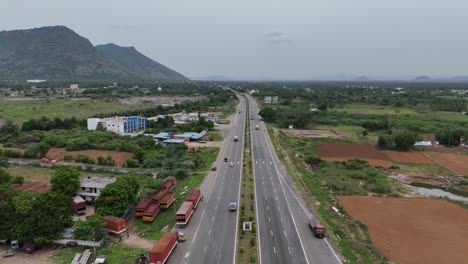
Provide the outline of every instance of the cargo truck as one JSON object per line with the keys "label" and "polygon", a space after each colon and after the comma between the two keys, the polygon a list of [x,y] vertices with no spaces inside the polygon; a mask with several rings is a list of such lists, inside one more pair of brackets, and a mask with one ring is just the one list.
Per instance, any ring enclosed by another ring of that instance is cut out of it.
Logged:
{"label": "cargo truck", "polygon": [[181,206],[177,212],[176,215],[176,225],[181,226],[186,226],[189,221],[193,213],[193,202],[191,201],[185,201]]}
{"label": "cargo truck", "polygon": [[146,222],[153,222],[154,219],[159,212],[160,208],[160,207],[159,203],[154,203],[154,202],[149,205],[149,206],[145,211],[143,217],[143,221]]}
{"label": "cargo truck", "polygon": [[141,200],[140,201],[135,207],[135,216],[138,217],[142,217],[149,206],[151,204],[152,200],[149,198],[145,198]]}
{"label": "cargo truck", "polygon": [[125,219],[112,216],[108,215],[104,215],[106,216],[101,216],[100,219],[101,220],[106,222],[106,225],[102,228],[105,230],[110,233],[117,235],[119,235],[127,231],[126,223]]}
{"label": "cargo truck", "polygon": [[161,200],[165,195],[173,190],[175,184],[174,180],[167,179],[160,188],[156,191],[155,191],[151,197],[151,199],[155,202],[160,202]]}
{"label": "cargo truck", "polygon": [[238,136],[234,136],[234,141],[237,142],[238,140]]}
{"label": "cargo truck", "polygon": [[326,229],[323,225],[319,224],[313,224],[310,220],[309,224],[310,228],[311,228],[314,235],[315,236],[318,238],[324,238],[326,235]]}
{"label": "cargo truck", "polygon": [[167,209],[174,203],[175,199],[174,200],[175,195],[176,194],[172,192],[168,192],[161,200],[160,203],[160,208],[163,209]]}
{"label": "cargo truck", "polygon": [[167,260],[177,245],[178,241],[177,243],[178,232],[167,232],[169,233],[164,233],[162,236],[154,246],[152,250],[149,253],[149,263],[152,264],[162,264],[166,263]]}
{"label": "cargo truck", "polygon": [[86,204],[85,200],[81,197],[77,195],[77,196],[74,197],[72,201],[73,208],[74,208],[76,213],[79,214],[84,214],[86,211]]}
{"label": "cargo truck", "polygon": [[189,201],[193,203],[193,208],[196,209],[200,200],[201,200],[201,193],[200,189],[194,189],[189,195],[186,200],[187,201]]}

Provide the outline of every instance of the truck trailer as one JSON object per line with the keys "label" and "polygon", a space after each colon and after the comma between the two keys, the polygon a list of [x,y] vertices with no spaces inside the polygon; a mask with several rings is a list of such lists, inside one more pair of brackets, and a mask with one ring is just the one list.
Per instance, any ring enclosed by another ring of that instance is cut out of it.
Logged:
{"label": "truck trailer", "polygon": [[100,220],[107,222],[103,229],[107,231],[116,235],[119,235],[127,231],[126,223],[125,219],[112,216],[108,215],[104,215],[106,216],[102,216],[101,215]]}
{"label": "truck trailer", "polygon": [[152,200],[149,198],[145,198],[141,200],[140,201],[135,207],[135,216],[138,217],[142,217],[149,206],[151,204]]}
{"label": "truck trailer", "polygon": [[181,206],[177,212],[176,215],[176,225],[181,226],[186,226],[189,221],[193,213],[193,202],[191,201],[185,201]]}
{"label": "truck trailer", "polygon": [[200,189],[194,189],[189,195],[186,200],[192,202],[193,204],[194,209],[196,209],[200,200],[201,200],[201,193]]}
{"label": "truck trailer", "polygon": [[74,208],[76,213],[79,214],[85,214],[86,210],[86,201],[81,197],[77,195],[77,196],[74,197],[72,201],[73,208]]}
{"label": "truck trailer", "polygon": [[143,221],[146,222],[153,222],[154,219],[159,212],[160,208],[159,203],[155,203],[153,201],[145,211],[143,217]]}
{"label": "truck trailer", "polygon": [[174,200],[175,194],[174,192],[169,192],[161,199],[160,204],[160,208],[163,209],[167,209],[174,203],[175,199]]}
{"label": "truck trailer", "polygon": [[177,245],[177,240],[178,232],[167,232],[169,233],[164,233],[157,243],[155,244],[153,248],[149,253],[149,263],[152,264],[162,264],[166,263],[167,260]]}

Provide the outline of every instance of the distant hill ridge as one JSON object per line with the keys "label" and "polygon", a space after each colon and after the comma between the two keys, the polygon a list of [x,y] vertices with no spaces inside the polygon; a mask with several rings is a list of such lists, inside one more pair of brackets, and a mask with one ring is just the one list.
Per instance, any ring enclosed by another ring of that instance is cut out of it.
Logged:
{"label": "distant hill ridge", "polygon": [[172,81],[185,81],[190,80],[184,76],[145,56],[132,47],[127,48],[112,44],[101,45],[94,47],[89,40],[77,34],[66,26],[53,26],[22,30],[0,31],[0,79],[27,79],[70,80],[74,79],[95,80],[149,80]]}

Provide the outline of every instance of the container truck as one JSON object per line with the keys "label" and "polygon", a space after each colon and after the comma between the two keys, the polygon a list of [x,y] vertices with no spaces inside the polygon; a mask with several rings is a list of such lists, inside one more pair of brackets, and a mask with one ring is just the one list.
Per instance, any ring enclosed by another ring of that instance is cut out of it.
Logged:
{"label": "container truck", "polygon": [[177,212],[176,215],[176,225],[181,226],[186,226],[189,221],[193,213],[193,202],[191,201],[185,201],[181,206]]}
{"label": "container truck", "polygon": [[77,214],[84,214],[86,211],[86,204],[85,200],[81,197],[77,195],[77,196],[74,197],[72,201],[73,208],[74,208]]}
{"label": "container truck", "polygon": [[138,217],[142,217],[149,206],[151,204],[152,200],[149,198],[145,198],[141,200],[140,201],[135,207],[135,216]]}
{"label": "container truck", "polygon": [[102,216],[101,215],[100,220],[107,222],[103,229],[109,232],[114,234],[119,235],[127,231],[126,223],[125,219],[112,216],[108,215],[104,215],[106,216]]}
{"label": "container truck", "polygon": [[169,233],[164,233],[162,236],[154,246],[152,250],[149,253],[149,263],[152,264],[162,264],[166,263],[167,260],[174,249],[177,245],[177,240],[178,232],[167,232]]}
{"label": "container truck", "polygon": [[186,200],[192,202],[193,204],[194,209],[196,209],[200,200],[201,200],[201,193],[200,189],[194,189],[189,195]]}
{"label": "container truck", "polygon": [[143,217],[143,221],[146,222],[153,222],[154,219],[159,212],[160,208],[159,203],[154,203],[154,202],[149,205],[149,206],[145,211]]}
{"label": "container truck", "polygon": [[167,209],[174,203],[175,199],[174,200],[175,194],[174,192],[169,192],[161,199],[160,204],[160,208],[163,209]]}
{"label": "container truck", "polygon": [[237,142],[238,140],[238,136],[234,136],[234,141]]}
{"label": "container truck", "polygon": [[151,198],[154,202],[160,202],[166,194],[172,191],[174,187],[175,183],[174,181],[175,180],[167,179],[166,180],[160,188],[154,192]]}

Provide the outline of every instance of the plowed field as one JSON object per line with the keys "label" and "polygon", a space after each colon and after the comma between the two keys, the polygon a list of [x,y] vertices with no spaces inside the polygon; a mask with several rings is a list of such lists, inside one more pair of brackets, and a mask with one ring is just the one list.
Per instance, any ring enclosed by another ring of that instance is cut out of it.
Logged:
{"label": "plowed field", "polygon": [[103,156],[105,159],[107,156],[111,156],[114,159],[117,166],[123,166],[128,158],[133,156],[133,153],[129,152],[114,151],[98,150],[92,150],[72,151],[68,151],[64,148],[51,148],[45,157],[56,158],[62,158],[66,155],[78,156],[79,155],[86,155],[96,160],[99,156]]}
{"label": "plowed field", "polygon": [[427,164],[431,165],[436,163],[429,159],[421,152],[412,152],[392,151],[383,151],[387,156],[395,162],[399,163],[410,164]]}
{"label": "plowed field", "polygon": [[459,175],[468,175],[468,156],[464,155],[460,155],[449,153],[430,152],[426,152],[425,154],[429,158],[433,160],[437,163]]}
{"label": "plowed field", "polygon": [[366,197],[358,196],[343,196],[339,199],[345,210],[354,218],[367,225],[372,242],[383,255],[392,261],[408,264],[438,264],[442,263],[461,264],[466,264],[468,259],[467,243],[468,231],[468,210],[450,202],[443,200],[400,198]]}
{"label": "plowed field", "polygon": [[390,167],[392,164],[391,160],[385,155],[377,150],[373,146],[364,144],[348,144],[328,143],[325,143],[317,145],[316,150],[317,153],[321,159],[329,161],[344,161],[354,159],[359,159],[368,161],[370,166],[375,166]]}

